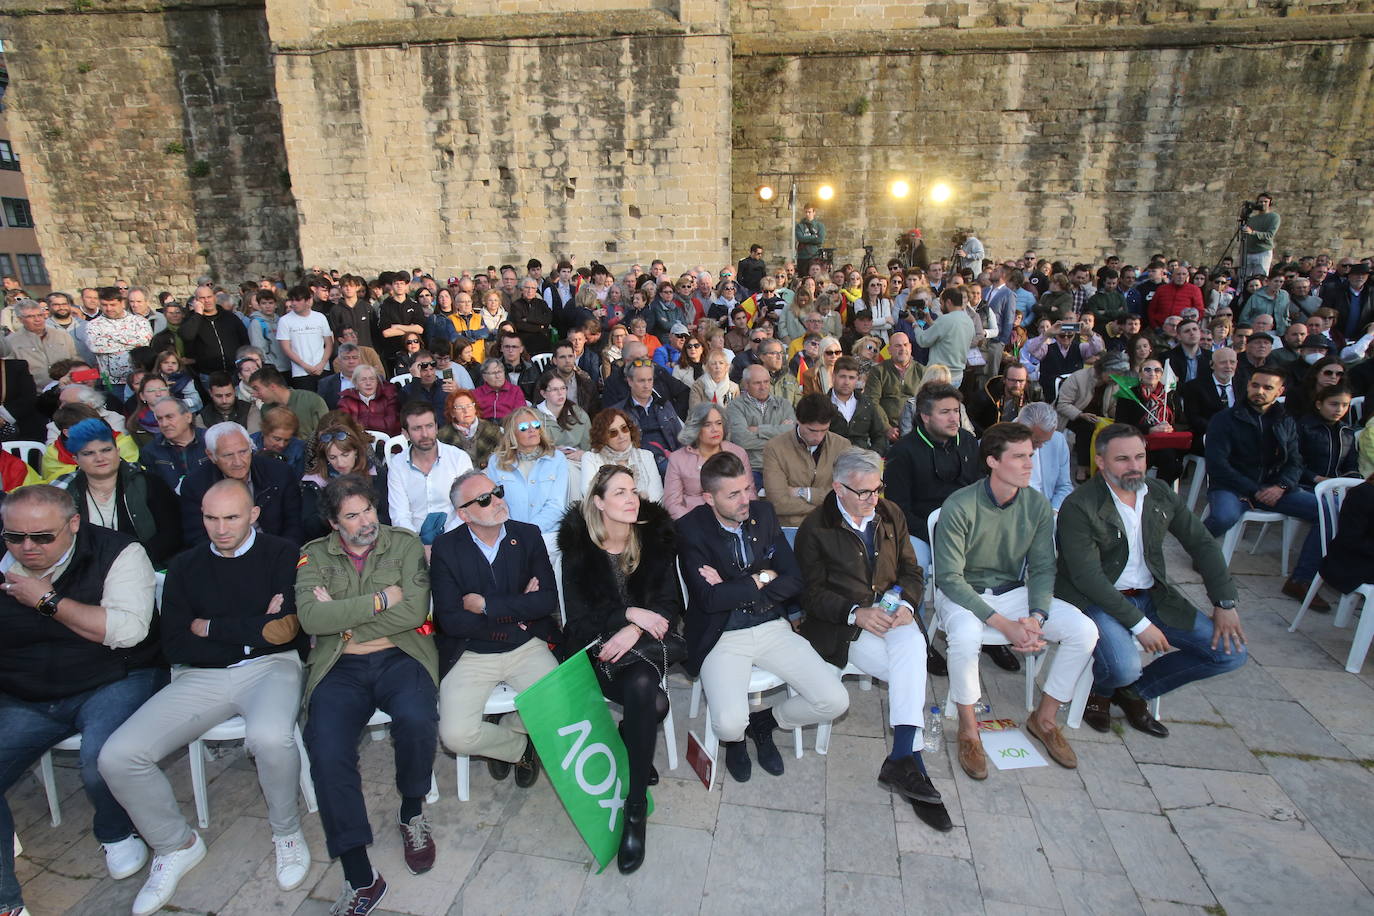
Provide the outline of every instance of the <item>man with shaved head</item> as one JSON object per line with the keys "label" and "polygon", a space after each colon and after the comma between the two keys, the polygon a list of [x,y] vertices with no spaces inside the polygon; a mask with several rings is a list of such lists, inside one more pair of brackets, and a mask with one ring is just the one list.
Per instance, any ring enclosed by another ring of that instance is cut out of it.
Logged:
{"label": "man with shaved head", "polygon": [[174,680],[139,708],[107,741],[100,755],[100,772],[156,856],[148,878],[134,902],[133,913],[152,913],[170,900],[180,879],[206,856],[206,844],[182,815],[171,785],[157,761],[200,736],[207,727],[237,715],[245,720],[246,744],[255,761],[273,835],[277,883],[282,890],[292,890],[305,880],[312,860],[301,829],[297,787],[300,779],[300,753],[294,738],[303,682],[302,654],[308,644],[296,618],[294,588],[298,550],[292,541],[253,529],[260,513],[247,486],[239,480],[223,479],[209,488],[200,503],[201,520],[208,540],[176,556],[168,570],[161,609],[162,654],[178,669]]}

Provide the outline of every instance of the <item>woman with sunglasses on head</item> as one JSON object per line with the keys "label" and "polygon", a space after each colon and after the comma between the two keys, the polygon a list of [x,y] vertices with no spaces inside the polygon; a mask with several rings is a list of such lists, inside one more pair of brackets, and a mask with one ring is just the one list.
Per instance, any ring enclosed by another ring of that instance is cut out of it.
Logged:
{"label": "woman with sunglasses on head", "polygon": [[616,864],[623,874],[637,870],[644,861],[648,787],[659,782],[652,763],[659,726],[670,710],[666,689],[667,649],[654,642],[673,632],[672,641],[679,642],[675,629],[684,608],[677,574],[673,524],[664,509],[636,492],[636,477],[626,468],[608,464],[589,477],[588,496],[568,509],[559,527],[558,546],[561,553],[565,644],[574,650],[595,643],[588,655],[605,696],[624,708],[620,731],[626,746],[629,768],[623,830]]}
{"label": "woman with sunglasses on head", "polygon": [[842,346],[839,340],[832,336],[823,337],[820,343],[820,363],[813,367],[808,366],[802,373],[800,381],[803,396],[815,393],[828,395],[833,385],[834,362],[844,355]]}
{"label": "woman with sunglasses on head", "polygon": [[401,428],[399,414],[399,394],[395,385],[383,380],[372,366],[360,363],[352,372],[353,387],[343,392],[339,399],[339,409],[352,417],[363,429],[374,429],[390,436],[399,435]]}
{"label": "woman with sunglasses on head", "polygon": [[513,519],[538,526],[547,536],[555,532],[568,502],[568,486],[569,464],[566,458],[554,445],[543,415],[533,407],[523,406],[512,411],[505,420],[501,444],[488,460],[486,471],[492,482],[504,488],[505,500]]}
{"label": "woman with sunglasses on head", "polygon": [[324,414],[317,428],[313,460],[307,465],[301,485],[303,521],[306,542],[330,532],[330,526],[319,513],[320,494],[330,481],[349,473],[370,480],[376,498],[374,502],[380,524],[390,524],[387,484],[387,469],[385,463],[378,461],[373,440],[355,420],[341,409]]}
{"label": "woman with sunglasses on head", "polygon": [[653,453],[640,447],[640,429],[625,411],[609,407],[597,413],[592,422],[591,433],[591,449],[582,456],[583,494],[587,494],[598,469],[603,465],[619,465],[627,468],[633,473],[638,493],[643,499],[657,503],[663,502],[663,485]]}
{"label": "woman with sunglasses on head", "polygon": [[71,494],[83,522],[122,532],[134,537],[143,545],[156,569],[162,570],[183,545],[178,498],[161,477],[121,458],[114,433],[104,420],[87,418],[66,430],[66,447],[75,459],[76,469],[54,481],[55,485],[67,489]]}

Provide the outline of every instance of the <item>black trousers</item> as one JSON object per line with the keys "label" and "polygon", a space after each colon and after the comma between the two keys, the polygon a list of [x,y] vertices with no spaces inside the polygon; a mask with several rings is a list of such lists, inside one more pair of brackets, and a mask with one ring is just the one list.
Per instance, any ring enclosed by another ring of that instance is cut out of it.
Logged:
{"label": "black trousers", "polygon": [[627,803],[643,802],[646,798],[648,778],[654,755],[658,728],[669,711],[669,699],[660,686],[658,670],[646,662],[639,660],[608,679],[598,666],[594,665],[604,696],[623,707],[623,717],[620,727],[621,734],[626,746],[629,764],[629,780],[627,790]]}

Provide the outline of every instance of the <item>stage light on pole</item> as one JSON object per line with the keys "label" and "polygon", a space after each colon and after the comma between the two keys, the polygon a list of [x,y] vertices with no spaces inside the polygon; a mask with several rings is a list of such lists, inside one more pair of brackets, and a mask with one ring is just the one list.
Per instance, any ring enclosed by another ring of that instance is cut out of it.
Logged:
{"label": "stage light on pole", "polygon": [[835,192],[833,187],[828,184],[822,184],[817,191],[817,196],[824,201],[830,201],[834,196]]}
{"label": "stage light on pole", "polygon": [[946,183],[938,182],[931,187],[930,194],[930,199],[936,203],[943,203],[949,200],[952,195],[952,190]]}
{"label": "stage light on pole", "polygon": [[904,180],[899,179],[892,182],[890,189],[891,195],[895,198],[902,199],[907,197],[910,192],[910,186],[908,182]]}
{"label": "stage light on pole", "polygon": [[767,202],[773,200],[775,196],[775,192],[774,188],[768,185],[763,185],[758,188],[756,192],[760,200]]}

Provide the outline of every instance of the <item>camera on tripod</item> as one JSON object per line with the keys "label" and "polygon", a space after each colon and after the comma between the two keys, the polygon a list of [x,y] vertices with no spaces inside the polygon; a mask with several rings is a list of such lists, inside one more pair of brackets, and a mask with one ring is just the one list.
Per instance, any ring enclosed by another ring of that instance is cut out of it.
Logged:
{"label": "camera on tripod", "polygon": [[1240,218],[1242,221],[1246,219],[1260,208],[1256,201],[1242,201]]}

